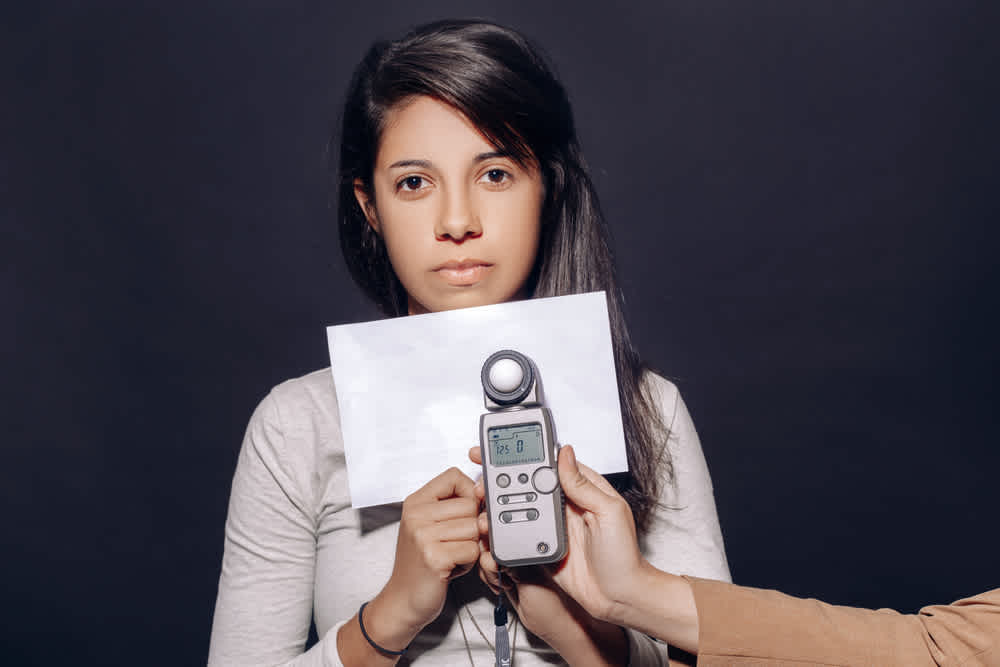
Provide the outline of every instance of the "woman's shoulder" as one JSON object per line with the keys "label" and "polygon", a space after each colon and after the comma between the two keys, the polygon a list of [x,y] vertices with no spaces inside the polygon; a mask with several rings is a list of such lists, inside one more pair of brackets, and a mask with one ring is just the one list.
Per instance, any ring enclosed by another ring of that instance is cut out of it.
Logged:
{"label": "woman's shoulder", "polygon": [[658,372],[648,369],[644,375],[645,389],[659,413],[659,418],[666,435],[665,444],[675,479],[679,487],[684,486],[684,479],[696,479],[699,486],[705,480],[710,491],[705,459],[699,438],[686,404],[677,386]]}
{"label": "woman's shoulder", "polygon": [[274,386],[260,402],[251,420],[251,427],[261,426],[278,435],[283,439],[322,441],[339,440],[339,413],[331,369],[327,367],[295,378],[288,379]]}
{"label": "woman's shoulder", "polygon": [[296,414],[322,412],[330,410],[336,411],[336,395],[331,368],[327,367],[282,382],[273,387],[265,400],[272,400],[283,413]]}
{"label": "woman's shoulder", "polygon": [[271,475],[285,482],[287,488],[300,489],[302,498],[313,499],[302,506],[317,507],[313,501],[319,497],[328,480],[336,476],[344,467],[343,447],[335,389],[330,368],[325,368],[279,383],[261,400],[250,421],[244,446],[255,452],[255,458],[268,467]]}
{"label": "woman's shoulder", "polygon": [[661,422],[666,431],[671,457],[684,456],[689,453],[700,459],[702,456],[700,444],[687,406],[677,385],[656,370],[646,369],[643,377],[644,389],[658,411]]}
{"label": "woman's shoulder", "polygon": [[643,373],[643,381],[644,389],[657,407],[663,419],[667,420],[667,427],[680,402],[680,392],[677,386],[658,371],[647,367]]}

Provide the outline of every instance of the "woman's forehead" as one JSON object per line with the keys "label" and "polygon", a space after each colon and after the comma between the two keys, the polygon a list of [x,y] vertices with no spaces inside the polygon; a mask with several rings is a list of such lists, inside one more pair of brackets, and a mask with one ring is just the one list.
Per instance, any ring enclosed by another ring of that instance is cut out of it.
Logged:
{"label": "woman's forehead", "polygon": [[496,152],[497,148],[486,137],[462,112],[443,102],[426,96],[418,96],[396,104],[388,111],[380,140],[377,159],[378,166],[383,168],[401,160],[451,161],[474,158],[483,153]]}

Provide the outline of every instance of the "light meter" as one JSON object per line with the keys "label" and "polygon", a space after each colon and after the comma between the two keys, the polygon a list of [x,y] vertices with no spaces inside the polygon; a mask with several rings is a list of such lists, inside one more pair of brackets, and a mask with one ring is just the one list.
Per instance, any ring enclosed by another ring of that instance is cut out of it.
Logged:
{"label": "light meter", "polygon": [[525,355],[514,350],[502,350],[491,355],[484,363],[481,374],[486,410],[480,421],[480,442],[491,551],[497,563],[507,567],[549,563],[561,560],[566,553],[565,503],[557,475],[556,454],[557,447],[550,411],[543,404],[542,388],[536,365]]}

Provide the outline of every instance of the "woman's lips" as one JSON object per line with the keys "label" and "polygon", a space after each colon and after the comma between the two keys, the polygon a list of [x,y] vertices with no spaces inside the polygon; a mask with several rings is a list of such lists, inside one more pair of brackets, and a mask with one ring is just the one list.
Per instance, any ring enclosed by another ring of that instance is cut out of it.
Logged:
{"label": "woman's lips", "polygon": [[479,260],[459,260],[447,262],[435,268],[434,272],[450,285],[457,286],[466,286],[476,284],[485,277],[493,268],[492,264]]}

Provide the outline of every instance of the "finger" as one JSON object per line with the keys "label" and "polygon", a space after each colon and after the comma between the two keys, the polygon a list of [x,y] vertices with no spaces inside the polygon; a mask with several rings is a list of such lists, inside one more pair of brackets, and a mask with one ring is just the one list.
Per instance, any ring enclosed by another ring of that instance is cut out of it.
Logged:
{"label": "finger", "polygon": [[476,520],[469,518],[459,518],[432,524],[422,527],[425,539],[436,542],[465,541],[473,541],[478,543],[479,537],[478,525]]}
{"label": "finger", "polygon": [[512,587],[513,586],[522,582],[522,578],[520,572],[521,568],[508,568],[503,571],[503,577],[500,583],[511,582]]}
{"label": "finger", "polygon": [[510,570],[505,569],[503,572],[504,576],[500,576],[500,569],[491,552],[487,550],[480,554],[479,565],[482,579],[496,592],[501,588],[508,591],[514,587],[514,582],[509,574]]}
{"label": "finger", "polygon": [[481,503],[485,498],[485,486],[481,477],[476,480],[474,488],[476,497]]}
{"label": "finger", "polygon": [[495,584],[497,580],[498,566],[492,554],[489,550],[481,552],[479,559],[479,563],[480,567]]}
{"label": "finger", "polygon": [[604,476],[598,473],[593,469],[578,460],[575,456],[575,450],[573,450],[571,445],[562,445],[559,451],[561,452],[564,447],[570,447],[570,452],[580,471],[585,477],[603,491],[613,496],[619,495],[617,491]]}
{"label": "finger", "polygon": [[448,578],[449,580],[453,580],[465,575],[466,574],[471,571],[475,564],[465,564],[463,565],[457,566],[453,569]]}
{"label": "finger", "polygon": [[490,576],[481,566],[478,571],[481,580],[494,594],[498,594],[500,590],[497,585],[496,578]]}
{"label": "finger", "polygon": [[498,595],[502,592],[505,596],[508,604],[515,612],[519,612],[519,599],[517,586],[507,574],[507,570],[503,570],[503,574],[498,580],[498,576],[495,572],[491,577],[480,567],[480,577],[493,592]]}
{"label": "finger", "polygon": [[482,458],[481,449],[479,446],[470,448],[468,453],[470,460],[474,463],[482,465]]}
{"label": "finger", "polygon": [[565,445],[561,448],[558,461],[560,484],[565,495],[576,505],[586,510],[598,513],[607,508],[613,497],[603,491],[582,472],[576,460],[573,448],[569,445]]}
{"label": "finger", "polygon": [[436,553],[436,565],[443,571],[449,572],[460,566],[471,566],[476,564],[480,557],[480,551],[477,543],[465,540],[463,541],[443,542],[439,543]]}
{"label": "finger", "polygon": [[432,521],[447,521],[464,518],[473,519],[479,517],[479,502],[473,498],[445,498],[447,499],[433,501],[421,506],[422,516]]}
{"label": "finger", "polygon": [[[606,477],[576,458],[576,451],[572,445],[563,445],[559,447],[560,456],[564,447],[569,447],[574,460],[581,473],[595,486],[606,493],[611,496],[619,495],[617,490],[611,484]],[[555,464],[558,465],[558,459]]]}
{"label": "finger", "polygon": [[618,492],[604,476],[598,473],[588,466],[578,461],[577,462],[580,472],[592,483],[604,492],[613,497],[619,496]]}
{"label": "finger", "polygon": [[428,482],[410,496],[420,501],[435,499],[440,500],[455,497],[475,497],[474,488],[474,482],[466,475],[456,467],[451,467]]}
{"label": "finger", "polygon": [[488,531],[483,531],[483,527],[481,523],[477,522],[480,530],[479,540],[482,546],[483,550],[490,551],[489,535]]}
{"label": "finger", "polygon": [[461,518],[477,519],[479,515],[479,503],[471,498],[448,498],[444,500],[429,500],[422,502],[411,495],[403,504],[403,524],[413,527]]}

